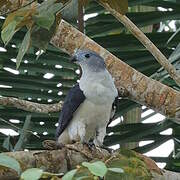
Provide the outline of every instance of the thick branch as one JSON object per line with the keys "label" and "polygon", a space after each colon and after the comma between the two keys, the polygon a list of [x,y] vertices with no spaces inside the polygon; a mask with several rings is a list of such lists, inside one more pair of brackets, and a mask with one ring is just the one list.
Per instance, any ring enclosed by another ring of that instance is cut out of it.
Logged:
{"label": "thick branch", "polygon": [[59,112],[61,110],[63,102],[61,100],[59,103],[53,104],[41,104],[28,101],[15,98],[9,97],[0,97],[0,104],[4,106],[9,106],[13,107],[27,111],[32,112],[42,113]]}
{"label": "thick branch", "polygon": [[[81,165],[82,162],[86,161],[90,161],[93,159],[97,159],[102,160],[109,159],[105,161],[107,162],[112,161],[113,158],[117,159],[121,157],[124,161],[128,161],[130,157],[122,155],[118,156],[118,153],[112,154],[106,153],[108,152],[101,149],[95,149],[91,151],[88,147],[78,143],[73,145],[68,145],[64,148],[60,150],[54,150],[48,151],[48,150],[24,152],[26,151],[24,151],[5,153],[7,155],[14,158],[20,163],[22,170],[23,171],[29,168],[43,168],[44,171],[54,173],[64,173],[72,169],[76,168],[77,165]],[[138,159],[138,164],[140,164],[140,160],[141,162],[146,164],[146,167],[150,172],[153,176],[153,180],[159,180],[163,179],[168,180],[177,180],[180,178],[180,174],[178,173],[167,171],[162,170],[158,168],[154,161],[153,161],[147,157],[143,156],[144,155],[137,154],[136,158]],[[18,179],[18,176],[15,171],[4,169],[0,166],[0,179],[13,180]],[[134,164],[134,169],[136,165],[137,164]],[[136,162],[135,158],[133,162]]]}
{"label": "thick branch", "polygon": [[116,57],[108,51],[89,38],[83,34],[66,22],[62,20],[58,28],[56,33],[51,41],[52,44],[70,54],[74,52],[76,48],[81,48],[90,49],[95,51],[101,55],[105,60],[108,69],[110,73],[111,73],[115,80],[116,87],[118,88],[120,95],[127,95],[131,99],[139,103],[147,106],[169,117],[176,118],[180,124],[180,110],[179,112],[180,104],[180,93],[177,91],[157,81],[151,79],[139,72],[132,68],[128,65]]}
{"label": "thick branch", "polygon": [[109,6],[109,4],[104,2],[99,3],[105,8],[123,24],[147,49],[155,58],[161,65],[169,74],[180,87],[180,73],[179,75],[175,68],[161,52],[146,36],[130,19],[126,16],[119,13]]}

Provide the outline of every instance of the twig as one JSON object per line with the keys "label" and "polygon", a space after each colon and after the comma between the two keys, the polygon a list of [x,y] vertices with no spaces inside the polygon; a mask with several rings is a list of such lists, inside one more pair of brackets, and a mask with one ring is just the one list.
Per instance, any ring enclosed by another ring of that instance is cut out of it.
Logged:
{"label": "twig", "polygon": [[49,114],[47,113],[56,112],[60,112],[60,111],[62,107],[63,102],[61,100],[59,103],[51,104],[41,104],[33,102],[28,101],[15,98],[11,97],[0,97],[0,105],[7,106],[9,106],[24,110],[29,112],[44,113]]}
{"label": "twig", "polygon": [[78,0],[78,28],[80,32],[84,33],[84,25],[83,12],[83,4],[81,0]]}
{"label": "twig", "polygon": [[60,8],[58,12],[60,12],[69,4],[71,4],[69,3],[73,0],[70,0],[68,1]]}
{"label": "twig", "polygon": [[22,130],[26,132],[30,133],[35,136],[39,138],[41,137],[39,136],[38,135],[33,133],[33,131],[27,130],[22,129],[18,127],[13,124],[2,118],[0,118],[0,122],[1,121],[11,126],[12,127],[13,127],[18,130]]}
{"label": "twig", "polygon": [[179,75],[175,68],[161,52],[146,36],[130,19],[126,16],[119,13],[109,6],[109,4],[101,1],[101,3],[100,4],[112,14],[118,20],[136,37],[147,49],[164,68],[174,80],[177,84],[178,85],[180,86],[180,73]]}

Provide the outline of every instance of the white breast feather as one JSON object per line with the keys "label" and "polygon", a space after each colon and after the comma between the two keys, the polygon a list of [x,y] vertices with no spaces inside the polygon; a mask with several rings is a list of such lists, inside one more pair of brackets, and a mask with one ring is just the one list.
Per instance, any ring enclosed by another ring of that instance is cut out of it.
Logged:
{"label": "white breast feather", "polygon": [[105,70],[105,71],[97,73],[89,73],[91,74],[86,73],[86,75],[82,76],[79,84],[81,89],[86,97],[85,101],[81,104],[77,111],[75,112],[72,120],[69,126],[68,127],[68,132],[71,139],[79,140],[81,141],[85,141],[85,142],[90,140],[91,137],[96,138],[95,134],[97,129],[101,129],[101,131],[95,142],[102,144],[106,131],[106,127],[111,115],[112,103],[114,102],[115,98],[118,94],[117,90],[114,84],[114,82],[111,76],[107,70]]}
{"label": "white breast feather", "polygon": [[[105,71],[93,74],[93,73],[90,74],[88,73],[80,78],[80,87],[83,91],[84,95],[85,93],[86,98],[95,103],[100,104],[107,103],[112,104],[118,94],[117,90],[114,84],[114,82],[111,76],[107,70],[105,70]],[[88,82],[87,80],[88,78]]]}

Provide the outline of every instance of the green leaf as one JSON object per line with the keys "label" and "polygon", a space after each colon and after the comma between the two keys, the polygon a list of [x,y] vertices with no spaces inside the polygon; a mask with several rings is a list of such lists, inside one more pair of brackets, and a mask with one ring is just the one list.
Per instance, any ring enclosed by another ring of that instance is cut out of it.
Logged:
{"label": "green leaf", "polygon": [[9,151],[12,151],[13,149],[13,147],[10,141],[10,136],[11,138],[10,134],[8,137],[4,139],[3,144],[2,146]]}
{"label": "green leaf", "polygon": [[53,14],[58,12],[60,10],[62,10],[60,9],[64,6],[63,5],[62,3],[56,3],[52,5],[48,10],[48,12],[53,13]]}
{"label": "green leaf", "polygon": [[8,43],[11,39],[15,33],[16,32],[15,27],[16,29],[17,22],[15,21],[10,22],[4,29],[3,29],[1,33],[1,37],[5,45],[9,44]]}
{"label": "green leaf", "polygon": [[36,180],[40,179],[41,175],[42,177],[43,171],[42,169],[34,168],[30,168],[32,169],[28,169],[21,174],[21,179],[26,180]]}
{"label": "green leaf", "polygon": [[123,169],[119,168],[108,168],[108,170],[114,172],[119,173],[123,173],[125,171]]}
{"label": "green leaf", "polygon": [[45,12],[43,13],[42,13],[36,16],[33,16],[33,18],[37,25],[39,25],[39,26],[48,30],[50,29],[53,24],[55,20],[55,17],[53,13],[49,12]]}
{"label": "green leaf", "polygon": [[62,180],[72,180],[74,176],[77,171],[77,169],[73,169],[75,170],[72,170],[66,173],[62,178]]}
{"label": "green leaf", "polygon": [[30,45],[30,42],[31,30],[29,29],[26,34],[20,47],[18,53],[16,60],[16,68],[18,69],[22,60],[22,59],[27,51]]}
{"label": "green leaf", "polygon": [[172,163],[176,166],[179,166],[180,168],[180,162],[176,163]]}
{"label": "green leaf", "polygon": [[28,138],[30,135],[31,134],[27,132],[28,128],[30,129],[31,117],[31,115],[27,115],[22,129],[21,128],[20,136],[18,140],[18,141],[14,147],[14,151],[18,151],[23,149],[23,147],[25,147],[27,140],[28,142]]}
{"label": "green leaf", "polygon": [[0,166],[2,166],[13,169],[14,170],[19,174],[20,174],[21,170],[19,162],[15,159],[6,155],[1,153],[0,156]]}
{"label": "green leaf", "polygon": [[40,13],[44,11],[48,11],[49,7],[50,7],[57,1],[55,0],[46,0],[48,1],[43,1],[43,3],[41,3],[41,4],[38,8],[38,12]]}
{"label": "green leaf", "polygon": [[168,39],[167,44],[180,32],[180,28],[178,28],[174,34]]}
{"label": "green leaf", "polygon": [[77,177],[74,179],[79,180],[84,180],[88,179],[89,180],[90,179],[91,180],[91,176],[80,176],[82,177]]}
{"label": "green leaf", "polygon": [[91,163],[87,162],[83,162],[82,165],[88,168],[91,173],[97,176],[104,177],[104,176],[106,173],[108,169],[107,168],[105,164],[101,161],[98,161],[96,162]]}

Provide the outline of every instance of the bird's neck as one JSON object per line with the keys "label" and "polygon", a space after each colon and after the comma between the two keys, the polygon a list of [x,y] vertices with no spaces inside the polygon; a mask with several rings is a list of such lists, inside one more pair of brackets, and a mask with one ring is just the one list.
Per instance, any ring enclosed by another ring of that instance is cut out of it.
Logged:
{"label": "bird's neck", "polygon": [[87,81],[91,81],[92,79],[92,81],[100,79],[99,80],[105,79],[104,78],[104,74],[105,76],[106,72],[105,70],[101,71],[93,71],[88,69],[84,70],[82,67],[82,77],[81,75],[80,81],[83,80]]}

